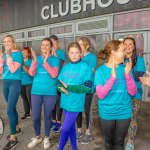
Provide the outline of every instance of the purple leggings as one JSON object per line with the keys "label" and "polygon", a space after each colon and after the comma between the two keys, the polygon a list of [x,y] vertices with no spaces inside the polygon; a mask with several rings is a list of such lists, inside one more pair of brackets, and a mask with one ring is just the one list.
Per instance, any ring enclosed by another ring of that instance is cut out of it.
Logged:
{"label": "purple leggings", "polygon": [[59,146],[58,150],[63,150],[67,142],[68,138],[69,136],[70,138],[71,143],[72,147],[72,150],[77,150],[76,137],[76,130],[75,126],[76,118],[77,118],[79,113],[77,112],[70,112],[64,111],[64,115],[65,115],[64,121],[62,127],[61,133]]}

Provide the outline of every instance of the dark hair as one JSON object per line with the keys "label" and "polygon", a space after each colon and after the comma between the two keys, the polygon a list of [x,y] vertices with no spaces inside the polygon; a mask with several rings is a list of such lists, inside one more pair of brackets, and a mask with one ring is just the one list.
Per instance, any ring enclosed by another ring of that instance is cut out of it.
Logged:
{"label": "dark hair", "polygon": [[67,52],[69,52],[70,48],[74,48],[72,47],[77,48],[78,48],[81,53],[82,53],[82,51],[80,45],[76,42],[72,42],[74,43],[70,43],[68,47]]}
{"label": "dark hair", "polygon": [[45,38],[40,42],[42,43],[44,41],[48,41],[50,44],[52,48],[53,44],[52,42],[49,38]]}
{"label": "dark hair", "polygon": [[106,59],[110,57],[111,53],[112,50],[117,51],[120,45],[121,43],[122,45],[122,42],[118,40],[112,40],[108,42],[105,46],[103,51],[100,51],[104,53],[106,57],[104,58]]}
{"label": "dark hair", "polygon": [[134,48],[133,53],[131,58],[132,60],[132,65],[133,63],[132,68],[136,65],[137,61],[137,52],[135,39],[131,37],[128,37],[124,39],[123,42],[123,43],[127,40],[131,40],[133,42],[134,46]]}
{"label": "dark hair", "polygon": [[28,47],[23,47],[22,51],[26,51],[25,50],[27,51],[29,56],[27,57],[30,58],[31,58],[31,49]]}
{"label": "dark hair", "polygon": [[57,41],[58,41],[58,37],[56,35],[52,35],[48,38],[51,39],[53,39]]}

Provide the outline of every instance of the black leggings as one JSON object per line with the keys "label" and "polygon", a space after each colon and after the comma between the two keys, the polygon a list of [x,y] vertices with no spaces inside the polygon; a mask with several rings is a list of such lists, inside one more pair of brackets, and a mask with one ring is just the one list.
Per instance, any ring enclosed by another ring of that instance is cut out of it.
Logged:
{"label": "black leggings", "polygon": [[105,120],[101,118],[101,122],[102,128],[105,138],[105,150],[124,150],[124,143],[125,137],[127,133],[130,122],[131,119],[119,120]]}
{"label": "black leggings", "polygon": [[30,114],[31,104],[31,86],[33,85],[29,84],[31,85],[22,85],[21,90],[21,96],[23,100],[23,103],[25,114]]}
{"label": "black leggings", "polygon": [[[54,120],[61,121],[62,115],[62,108],[60,108],[60,94],[62,93],[58,92],[57,94],[57,98],[55,107],[52,113],[52,119]],[[57,114],[57,118],[56,120],[56,116]]]}
{"label": "black leggings", "polygon": [[[84,107],[85,107],[86,123],[86,127],[88,130],[91,126],[92,119],[91,114],[91,105],[93,94],[92,92],[91,94],[87,94],[86,96],[85,103]],[[82,112],[80,112],[77,118],[77,128],[82,128]]]}

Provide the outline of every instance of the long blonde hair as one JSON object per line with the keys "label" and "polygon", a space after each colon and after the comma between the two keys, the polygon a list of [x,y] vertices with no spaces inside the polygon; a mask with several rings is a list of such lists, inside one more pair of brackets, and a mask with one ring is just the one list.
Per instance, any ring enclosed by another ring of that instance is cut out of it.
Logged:
{"label": "long blonde hair", "polygon": [[86,50],[88,51],[92,51],[92,45],[89,39],[90,38],[85,37],[81,37],[81,39],[80,37],[78,41],[82,40],[80,41],[82,41],[84,46],[88,46],[87,45],[90,47]]}
{"label": "long blonde hair", "polygon": [[3,42],[5,38],[9,37],[12,41],[14,45],[14,50],[17,50],[18,48],[18,47],[15,37],[11,35],[5,35],[3,39]]}

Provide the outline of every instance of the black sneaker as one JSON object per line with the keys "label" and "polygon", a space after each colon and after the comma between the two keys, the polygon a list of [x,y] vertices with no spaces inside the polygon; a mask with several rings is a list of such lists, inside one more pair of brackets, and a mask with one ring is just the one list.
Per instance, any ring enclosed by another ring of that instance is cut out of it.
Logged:
{"label": "black sneaker", "polygon": [[11,140],[12,141],[8,141],[8,142],[3,149],[4,150],[13,150],[19,142],[18,142],[17,138],[15,141]]}
{"label": "black sneaker", "polygon": [[[21,128],[19,128],[16,132],[16,136],[20,135],[21,134],[22,134]],[[10,135],[11,134],[7,135],[7,139],[10,139]]]}
{"label": "black sneaker", "polygon": [[25,120],[31,118],[31,115],[29,114],[25,114],[21,119],[21,120]]}

